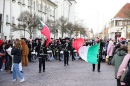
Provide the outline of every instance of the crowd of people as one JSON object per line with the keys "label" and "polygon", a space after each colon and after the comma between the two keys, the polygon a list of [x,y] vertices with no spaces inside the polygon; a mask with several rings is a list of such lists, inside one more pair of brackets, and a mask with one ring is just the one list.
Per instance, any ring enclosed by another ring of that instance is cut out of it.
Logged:
{"label": "crowd of people", "polygon": [[[10,73],[13,73],[13,81],[17,81],[17,73],[21,79],[20,83],[21,82],[25,81],[23,73],[22,66],[26,66],[30,65],[27,63],[32,62],[32,56],[31,52],[32,52],[35,50],[37,53],[36,57],[39,59],[39,73],[41,73],[41,71],[45,72],[45,62],[50,60],[48,56],[49,56],[50,52],[48,51],[51,51],[51,56],[55,59],[60,61],[64,60],[64,66],[70,65],[69,64],[69,57],[71,57],[73,62],[76,58],[75,57],[76,53],[74,47],[73,49],[72,44],[75,39],[73,37],[72,39],[68,38],[63,39],[59,38],[60,39],[55,39],[51,38],[51,42],[47,47],[46,44],[46,40],[37,38],[34,40],[30,39],[28,40],[24,38],[19,39],[4,41],[0,40],[0,71],[6,70],[6,72],[10,71]],[[92,46],[98,43],[100,43],[100,45],[99,54],[97,55],[98,61],[97,71],[100,72],[100,62],[105,62],[106,57],[109,57],[108,60],[107,64],[110,65],[114,65],[115,69],[115,77],[117,80],[117,86],[123,86],[121,85],[128,86],[130,85],[126,85],[126,83],[121,82],[120,79],[124,71],[127,67],[128,62],[130,59],[130,45],[128,41],[124,39],[118,40],[117,42],[113,40],[104,40],[98,38],[98,37],[94,39],[84,39],[85,41],[84,46]],[[95,69],[95,64],[92,64],[92,70],[94,73]],[[5,63],[5,67],[3,67],[3,63]],[[62,55],[65,58],[63,59],[62,60]],[[80,57],[78,58],[82,60]],[[43,68],[42,70],[42,66],[43,64]],[[77,54],[78,56],[78,53]]]}

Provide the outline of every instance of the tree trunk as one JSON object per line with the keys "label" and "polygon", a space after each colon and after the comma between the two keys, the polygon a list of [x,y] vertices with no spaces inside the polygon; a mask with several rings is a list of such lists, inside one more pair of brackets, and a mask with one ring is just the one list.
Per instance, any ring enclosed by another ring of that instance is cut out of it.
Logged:
{"label": "tree trunk", "polygon": [[30,34],[30,39],[32,39],[32,34]]}

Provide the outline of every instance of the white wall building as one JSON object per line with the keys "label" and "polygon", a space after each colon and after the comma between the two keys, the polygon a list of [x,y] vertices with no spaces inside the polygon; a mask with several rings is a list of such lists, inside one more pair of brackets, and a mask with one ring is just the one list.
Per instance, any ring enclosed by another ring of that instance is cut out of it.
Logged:
{"label": "white wall building", "polygon": [[[7,39],[14,38],[12,39],[24,37],[25,35],[25,38],[29,38],[29,35],[26,31],[24,36],[24,31],[20,31],[12,32],[11,29],[12,27],[9,25],[16,24],[16,26],[19,22],[18,23],[17,19],[19,16],[21,12],[25,11],[29,11],[30,13],[38,15],[43,18],[43,22],[44,22],[48,19],[54,20],[54,21],[62,16],[66,17],[70,23],[71,22],[74,23],[75,6],[76,2],[75,0],[0,0],[0,34],[1,32],[0,37],[1,38]],[[41,37],[41,35],[40,31],[37,30],[33,33],[33,37]],[[59,32],[57,38],[60,36]],[[52,37],[54,37],[53,33],[51,36]]]}

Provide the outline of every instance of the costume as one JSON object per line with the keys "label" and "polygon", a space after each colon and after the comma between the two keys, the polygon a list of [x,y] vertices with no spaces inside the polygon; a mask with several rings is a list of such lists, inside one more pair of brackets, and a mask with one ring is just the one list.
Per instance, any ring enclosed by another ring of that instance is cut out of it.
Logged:
{"label": "costume", "polygon": [[28,58],[29,50],[27,45],[24,40],[21,40],[22,50],[22,66],[28,66]]}

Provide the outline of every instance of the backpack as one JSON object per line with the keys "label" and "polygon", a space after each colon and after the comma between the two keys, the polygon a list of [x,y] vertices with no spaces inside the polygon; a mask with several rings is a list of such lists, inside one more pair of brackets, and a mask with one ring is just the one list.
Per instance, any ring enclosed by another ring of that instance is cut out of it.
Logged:
{"label": "backpack", "polygon": [[124,78],[124,82],[126,85],[130,85],[130,59],[128,62],[128,70]]}

